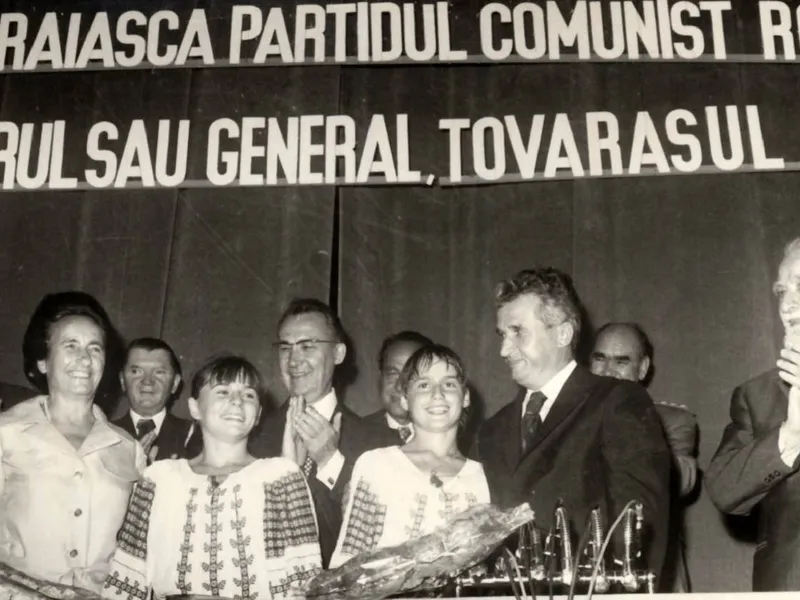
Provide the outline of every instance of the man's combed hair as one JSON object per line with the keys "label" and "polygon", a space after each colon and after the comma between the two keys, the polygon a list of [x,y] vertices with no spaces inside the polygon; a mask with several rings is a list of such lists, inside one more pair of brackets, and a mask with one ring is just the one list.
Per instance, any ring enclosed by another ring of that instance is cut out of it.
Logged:
{"label": "man's combed hair", "polygon": [[416,331],[410,330],[405,330],[394,334],[383,340],[378,356],[378,363],[379,369],[382,373],[386,360],[386,356],[390,348],[396,344],[403,343],[407,343],[416,344],[420,346],[425,346],[433,344],[433,341],[426,336]]}
{"label": "man's combed hair", "polygon": [[787,243],[784,249],[784,258],[785,258],[797,252],[800,252],[800,237],[794,239]]}
{"label": "man's combed hair", "polygon": [[161,350],[167,353],[169,357],[170,363],[176,375],[182,376],[182,372],[179,360],[173,349],[164,341],[158,338],[142,337],[133,340],[129,343],[126,354],[126,364],[131,352],[135,349],[139,349],[150,352]]}
{"label": "man's combed hair", "polygon": [[292,317],[308,314],[318,314],[324,317],[328,325],[335,340],[341,343],[346,343],[346,336],[341,321],[329,305],[317,299],[311,298],[296,298],[291,300],[289,304],[278,321],[278,330],[280,330],[286,320]]}
{"label": "man's combed hair", "polygon": [[431,343],[420,348],[412,354],[404,366],[398,379],[398,389],[405,395],[408,391],[411,383],[427,371],[434,362],[441,360],[456,371],[456,377],[462,386],[466,386],[467,382],[464,364],[459,355],[447,346]]}
{"label": "man's combed hair", "polygon": [[501,282],[495,287],[495,302],[498,307],[505,305],[526,294],[535,295],[543,305],[539,317],[545,324],[552,326],[565,322],[571,323],[573,327],[572,347],[575,348],[579,341],[581,328],[581,315],[579,299],[570,276],[557,269],[550,267],[537,267],[520,271],[512,277]]}

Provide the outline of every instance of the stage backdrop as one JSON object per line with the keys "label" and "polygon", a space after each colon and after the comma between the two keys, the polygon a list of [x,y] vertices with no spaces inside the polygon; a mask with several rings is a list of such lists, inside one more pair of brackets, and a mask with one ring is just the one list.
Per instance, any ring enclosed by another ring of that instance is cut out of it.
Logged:
{"label": "stage backdrop", "polygon": [[[357,372],[344,393],[348,404],[362,414],[378,409],[376,353],[385,335],[412,327],[452,346],[465,357],[482,416],[496,412],[514,393],[494,332],[493,286],[497,281],[533,264],[549,264],[571,272],[595,327],[609,320],[637,320],[656,345],[653,398],[687,405],[699,416],[701,467],[706,465],[720,439],[733,386],[774,364],[780,332],[770,288],[783,244],[800,233],[800,137],[795,133],[794,97],[800,82],[797,2],[583,2],[374,2],[311,4],[208,1],[104,3],[99,1],[0,3],[0,286],[0,380],[22,384],[20,342],[31,311],[44,293],[74,287],[97,295],[126,336],[160,335],[176,347],[189,374],[211,355],[228,350],[250,356],[268,376],[276,403],[284,398],[271,346],[280,309],[295,295],[334,300],[354,343],[350,355]],[[748,590],[753,545],[741,537],[741,526],[724,521],[702,492],[688,513],[689,563],[695,591]]]}

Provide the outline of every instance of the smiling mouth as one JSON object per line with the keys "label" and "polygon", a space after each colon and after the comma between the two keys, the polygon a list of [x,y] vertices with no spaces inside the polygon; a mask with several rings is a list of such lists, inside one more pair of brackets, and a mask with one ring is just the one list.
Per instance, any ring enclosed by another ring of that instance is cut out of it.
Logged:
{"label": "smiling mouth", "polygon": [[244,416],[239,415],[235,415],[229,414],[230,415],[226,415],[222,416],[223,420],[239,422],[244,422]]}
{"label": "smiling mouth", "polygon": [[427,410],[428,413],[435,415],[444,415],[449,412],[449,408],[445,406],[436,406],[434,407],[429,407]]}

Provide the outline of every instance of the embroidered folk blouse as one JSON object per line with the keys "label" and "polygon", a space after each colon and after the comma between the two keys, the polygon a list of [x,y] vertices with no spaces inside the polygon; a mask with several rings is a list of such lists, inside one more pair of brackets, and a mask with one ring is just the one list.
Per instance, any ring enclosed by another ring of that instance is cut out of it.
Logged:
{"label": "embroidered folk blouse", "polygon": [[330,566],[335,569],[360,553],[378,548],[394,546],[427,534],[446,523],[448,519],[476,504],[488,504],[490,499],[488,486],[482,464],[468,459],[455,478],[439,482],[432,482],[430,473],[423,473],[402,451],[398,445],[365,452],[355,463],[348,492],[343,524]]}
{"label": "embroidered folk blouse", "polygon": [[39,579],[85,588],[99,593],[107,574],[108,562],[114,550],[117,531],[122,523],[131,491],[145,467],[145,457],[141,446],[123,430],[109,423],[99,408],[93,407],[95,424],[78,450],[50,422],[45,396],[38,396],[18,404],[0,416],[0,561]]}
{"label": "embroidered folk blouse", "polygon": [[141,481],[135,486],[102,594],[106,598],[117,600],[146,600],[151,589],[156,599],[168,595],[211,595],[243,600],[267,600],[284,597],[293,582],[301,585],[319,571],[321,564],[317,524],[310,492],[302,473],[294,463],[283,458],[259,459],[217,483],[215,478],[194,473],[186,459],[158,461],[146,469]]}

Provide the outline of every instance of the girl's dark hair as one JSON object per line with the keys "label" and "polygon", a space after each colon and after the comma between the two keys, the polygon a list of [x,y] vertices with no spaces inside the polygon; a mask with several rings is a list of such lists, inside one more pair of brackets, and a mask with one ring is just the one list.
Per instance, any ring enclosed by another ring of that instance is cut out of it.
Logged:
{"label": "girl's dark hair", "polygon": [[416,379],[436,361],[440,360],[454,368],[458,380],[462,386],[466,386],[467,381],[463,362],[457,353],[448,347],[443,345],[431,343],[418,349],[413,353],[404,366],[398,379],[398,388],[405,396],[412,381]]}
{"label": "girl's dark hair", "polygon": [[109,415],[120,397],[118,374],[124,360],[124,346],[120,335],[113,326],[108,315],[100,303],[92,295],[79,291],[68,291],[45,295],[33,312],[23,339],[23,367],[25,375],[29,382],[44,394],[49,392],[46,375],[39,370],[37,362],[47,359],[49,352],[49,343],[54,325],[68,317],[78,316],[90,319],[100,328],[103,333],[105,348],[105,365],[103,374],[95,395],[95,403]]}
{"label": "girl's dark hair", "polygon": [[204,365],[193,377],[191,385],[191,396],[197,400],[203,387],[207,385],[229,384],[240,380],[255,390],[262,406],[265,402],[267,395],[263,379],[257,368],[245,358],[239,356],[225,355],[213,359]]}

